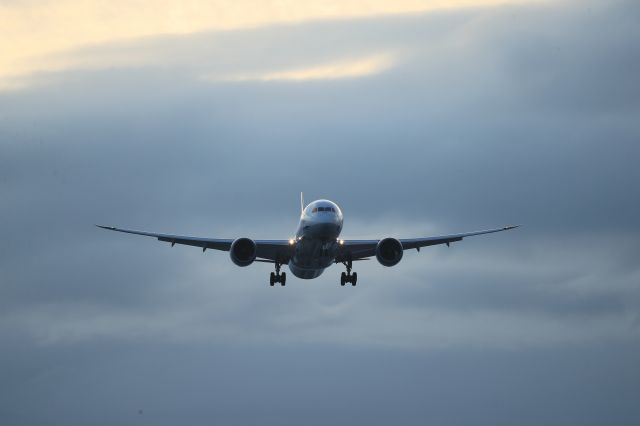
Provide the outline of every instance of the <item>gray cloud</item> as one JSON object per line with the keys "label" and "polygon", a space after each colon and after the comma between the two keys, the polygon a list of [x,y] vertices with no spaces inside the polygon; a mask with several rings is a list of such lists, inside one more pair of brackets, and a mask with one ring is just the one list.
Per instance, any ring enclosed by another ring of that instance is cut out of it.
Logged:
{"label": "gray cloud", "polygon": [[[638,159],[637,8],[633,2],[565,3],[295,25],[130,41],[67,53],[80,58],[114,59],[114,68],[75,70],[38,76],[32,88],[0,94],[0,183],[3,238],[0,247],[0,334],[3,338],[0,417],[13,424],[60,423],[202,423],[248,423],[563,424],[636,424],[639,414],[635,406],[640,297],[638,285]],[[150,239],[111,234],[92,227],[97,222],[168,232],[228,237],[287,238],[294,231],[300,189],[310,198],[331,197],[346,211],[345,237],[407,236],[460,231],[518,222],[526,225],[520,230],[407,254],[398,268],[385,269],[373,261],[357,265],[361,284],[355,289],[338,287],[338,266],[313,282],[294,281],[284,289],[265,286],[269,265],[235,268],[225,255],[169,246]],[[201,80],[202,73],[262,72],[325,63],[393,51],[399,61],[386,72],[356,79],[297,82],[213,82]],[[147,55],[149,63],[133,66],[120,65],[117,55]]]}

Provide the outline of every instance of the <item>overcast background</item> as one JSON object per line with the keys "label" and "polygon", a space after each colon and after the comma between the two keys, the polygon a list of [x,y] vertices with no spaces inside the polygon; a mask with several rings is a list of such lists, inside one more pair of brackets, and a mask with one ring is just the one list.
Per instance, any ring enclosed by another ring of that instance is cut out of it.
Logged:
{"label": "overcast background", "polygon": [[[64,62],[66,66],[39,66],[11,77],[15,84],[0,91],[0,422],[4,425],[222,424],[313,425],[337,424],[478,425],[636,425],[640,423],[640,190],[640,4],[636,1],[539,1],[386,14],[310,19],[240,28],[133,37],[56,51],[44,59]],[[303,281],[289,275],[286,287],[268,287],[269,264],[237,268],[225,253],[177,246],[96,229],[94,223],[181,234],[220,237],[289,238],[297,226],[300,190],[309,200],[326,197],[340,204],[345,215],[344,238],[411,237],[473,230],[518,223],[518,230],[406,253],[400,265],[386,269],[374,261],[357,263],[358,287],[339,287],[340,266],[332,266],[317,280]]]}

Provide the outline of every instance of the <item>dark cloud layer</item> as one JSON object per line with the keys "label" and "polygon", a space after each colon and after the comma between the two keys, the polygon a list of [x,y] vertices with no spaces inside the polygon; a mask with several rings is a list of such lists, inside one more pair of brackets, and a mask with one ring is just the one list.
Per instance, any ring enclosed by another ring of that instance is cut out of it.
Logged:
{"label": "dark cloud layer", "polygon": [[[392,424],[637,424],[640,415],[634,399],[640,389],[637,364],[640,317],[638,200],[640,27],[636,2],[560,2],[409,16],[315,23],[130,41],[67,53],[86,60],[115,58],[113,67],[76,70],[37,76],[31,88],[0,94],[0,178],[2,237],[0,248],[1,419],[8,424],[214,424]],[[237,269],[223,253],[207,253],[95,229],[95,222],[168,232],[227,237],[288,238],[295,228],[300,190],[310,198],[328,197],[338,202],[346,213],[345,237],[411,236],[469,230],[515,222],[525,224],[520,230],[408,254],[397,268],[385,269],[373,261],[357,265],[361,283],[355,289],[338,287],[338,266],[311,282],[293,280],[283,289],[265,286],[269,265]],[[216,81],[201,76],[268,72],[380,54],[390,52],[397,62],[385,72],[361,78],[291,82]],[[144,55],[150,62],[132,67],[117,63],[119,55]]]}
{"label": "dark cloud layer", "polygon": [[176,422],[192,424],[219,422],[234,424],[351,424],[355,423],[450,424],[572,424],[631,424],[629,416],[639,415],[634,396],[638,391],[638,371],[623,367],[636,362],[632,355],[638,346],[623,346],[621,352],[612,356],[609,348],[597,347],[554,350],[505,351],[477,350],[422,353],[387,350],[349,350],[328,345],[320,355],[315,347],[301,345],[282,347],[265,346],[157,345],[152,343],[118,344],[115,354],[113,341],[89,346],[40,350],[20,359],[21,370],[8,374],[20,384],[2,395],[5,402],[23,406],[23,401],[35,398],[43,401],[35,413],[15,408],[3,417],[11,423],[81,424],[172,424]]}

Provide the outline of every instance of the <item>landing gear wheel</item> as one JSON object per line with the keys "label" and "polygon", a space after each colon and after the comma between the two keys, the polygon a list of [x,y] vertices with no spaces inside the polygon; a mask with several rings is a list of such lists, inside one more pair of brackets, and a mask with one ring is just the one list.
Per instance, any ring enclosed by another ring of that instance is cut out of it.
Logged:
{"label": "landing gear wheel", "polygon": [[348,260],[343,262],[343,263],[346,267],[347,271],[341,273],[341,277],[340,282],[341,286],[343,286],[347,283],[351,283],[353,285],[351,286],[356,286],[357,280],[357,273],[351,273],[352,265],[352,261]]}
{"label": "landing gear wheel", "polygon": [[276,271],[270,273],[270,286],[274,286],[275,283],[279,283],[282,285],[280,286],[285,286],[286,282],[286,273],[282,272],[281,274],[280,272],[281,264],[277,262],[276,261],[275,266]]}

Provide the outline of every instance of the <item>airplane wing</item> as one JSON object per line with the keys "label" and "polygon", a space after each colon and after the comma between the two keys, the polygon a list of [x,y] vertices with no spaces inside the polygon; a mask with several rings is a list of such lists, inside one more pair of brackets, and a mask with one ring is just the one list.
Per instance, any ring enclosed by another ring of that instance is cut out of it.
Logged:
{"label": "airplane wing", "polygon": [[[203,252],[208,249],[224,251],[229,251],[234,240],[232,239],[220,239],[164,234],[118,228],[110,226],[96,225],[97,227],[113,231],[145,236],[154,237],[161,241],[171,243],[171,247],[177,244],[199,247],[203,249]],[[287,263],[290,256],[290,247],[287,240],[255,240],[256,246],[256,256],[258,260],[275,262],[277,260],[281,263]]]}
{"label": "airplane wing", "polygon": [[[443,244],[449,245],[450,243],[460,241],[464,238],[467,237],[504,231],[517,228],[520,225],[512,225],[499,228],[464,233],[407,239],[399,239],[402,245],[403,250],[414,249],[418,250],[422,247]],[[361,260],[375,255],[377,245],[380,240],[344,240],[340,254],[336,261],[339,262],[350,259],[353,260]]]}

